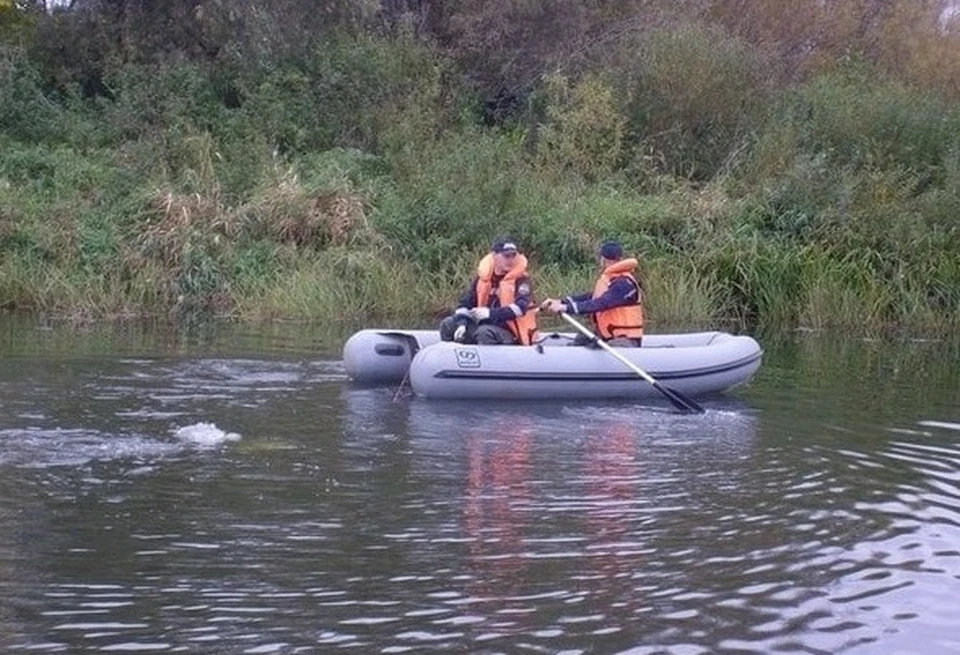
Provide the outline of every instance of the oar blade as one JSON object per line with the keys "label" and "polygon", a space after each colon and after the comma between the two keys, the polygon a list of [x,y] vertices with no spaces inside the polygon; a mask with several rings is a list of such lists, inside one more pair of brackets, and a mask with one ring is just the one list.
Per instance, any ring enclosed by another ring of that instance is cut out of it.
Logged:
{"label": "oar blade", "polygon": [[653,386],[671,401],[676,408],[684,412],[701,413],[705,413],[705,409],[694,400],[674,389],[665,386],[658,382],[654,382]]}

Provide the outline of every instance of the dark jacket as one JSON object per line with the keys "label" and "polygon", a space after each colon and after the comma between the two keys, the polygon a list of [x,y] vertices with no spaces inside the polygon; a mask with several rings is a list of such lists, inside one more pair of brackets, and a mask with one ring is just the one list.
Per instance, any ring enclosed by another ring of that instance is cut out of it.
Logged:
{"label": "dark jacket", "polygon": [[641,292],[638,284],[627,277],[618,277],[613,280],[605,293],[597,299],[592,299],[592,292],[587,292],[580,294],[565,297],[563,301],[567,308],[568,313],[580,315],[591,314],[615,307],[636,304],[641,300]]}

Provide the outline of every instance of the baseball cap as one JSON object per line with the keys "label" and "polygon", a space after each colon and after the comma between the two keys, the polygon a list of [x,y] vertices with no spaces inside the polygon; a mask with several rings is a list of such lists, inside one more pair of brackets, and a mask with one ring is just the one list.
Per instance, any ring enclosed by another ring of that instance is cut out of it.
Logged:
{"label": "baseball cap", "polygon": [[511,239],[507,237],[501,237],[494,242],[491,248],[492,252],[496,253],[513,252],[517,252],[518,250],[516,243]]}
{"label": "baseball cap", "polygon": [[617,241],[613,240],[609,240],[602,243],[600,249],[600,255],[607,259],[616,260],[623,258],[623,246]]}

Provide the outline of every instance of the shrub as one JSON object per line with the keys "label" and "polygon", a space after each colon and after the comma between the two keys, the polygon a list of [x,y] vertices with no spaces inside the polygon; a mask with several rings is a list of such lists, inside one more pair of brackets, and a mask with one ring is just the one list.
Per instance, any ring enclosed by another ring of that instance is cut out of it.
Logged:
{"label": "shrub", "polygon": [[628,46],[620,64],[628,91],[627,112],[630,140],[636,158],[646,158],[659,163],[668,173],[703,181],[731,164],[754,125],[758,110],[766,93],[763,59],[751,46],[717,28],[687,23],[674,28],[657,30],[641,36],[639,42]]}
{"label": "shrub", "polygon": [[[788,105],[784,110],[786,117],[800,128],[799,148],[808,153],[823,153],[833,165],[867,169],[899,167],[929,176],[930,182],[942,182],[944,158],[957,143],[955,122],[941,100],[898,84],[878,79],[870,71],[855,70],[819,76],[796,91],[787,94]],[[773,121],[781,121],[784,117],[774,117]]]}
{"label": "shrub", "polygon": [[0,132],[4,132],[13,138],[24,141],[35,142],[63,139],[66,134],[65,109],[46,93],[40,71],[21,48],[0,44]]}
{"label": "shrub", "polygon": [[104,121],[111,129],[107,136],[112,144],[129,139],[157,138],[164,134],[217,133],[220,126],[228,122],[229,112],[216,92],[209,67],[190,61],[161,61],[155,64],[129,63],[109,72],[105,79],[111,97],[99,100],[102,109]]}
{"label": "shrub", "polygon": [[546,77],[545,85],[547,121],[538,134],[537,148],[540,161],[547,166],[570,170],[592,182],[609,177],[620,164],[626,121],[616,101],[612,85],[591,74],[574,84],[558,73]]}

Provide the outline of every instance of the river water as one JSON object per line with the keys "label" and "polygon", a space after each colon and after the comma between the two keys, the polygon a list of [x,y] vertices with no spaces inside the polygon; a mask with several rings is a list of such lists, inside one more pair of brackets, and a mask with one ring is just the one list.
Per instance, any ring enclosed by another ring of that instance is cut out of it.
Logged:
{"label": "river water", "polygon": [[704,416],[685,416],[653,403],[436,403],[411,398],[392,388],[358,389],[347,384],[338,356],[340,341],[303,326],[208,325],[194,328],[70,327],[0,317],[0,652],[390,653],[421,652],[519,653],[958,653],[960,647],[960,351],[955,343],[857,340],[807,334],[764,338],[765,361],[755,381],[721,399],[708,399]]}

